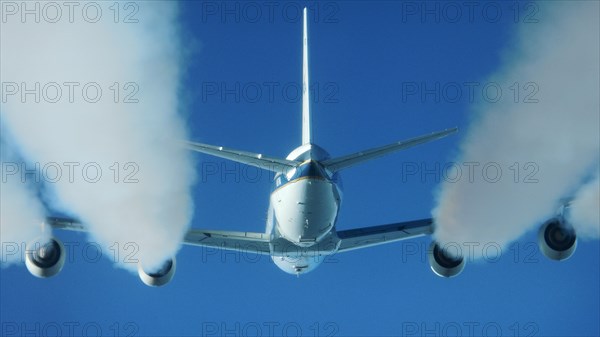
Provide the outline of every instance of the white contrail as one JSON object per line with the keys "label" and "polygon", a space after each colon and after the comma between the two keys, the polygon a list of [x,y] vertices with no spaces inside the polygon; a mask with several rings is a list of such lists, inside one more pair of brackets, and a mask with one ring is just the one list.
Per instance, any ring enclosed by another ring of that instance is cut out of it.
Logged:
{"label": "white contrail", "polygon": [[31,168],[37,168],[41,173],[43,182],[51,192],[50,201],[53,207],[77,217],[88,226],[92,237],[106,249],[105,254],[113,259],[115,247],[119,248],[118,260],[121,266],[133,271],[139,258],[149,268],[156,268],[166,259],[176,254],[183,236],[189,226],[193,208],[190,192],[194,179],[194,171],[190,157],[177,143],[187,136],[179,111],[178,94],[182,69],[181,47],[176,22],[178,11],[177,5],[171,2],[144,1],[127,3],[89,2],[75,3],[72,16],[64,7],[59,22],[49,23],[57,16],[51,7],[37,24],[33,16],[8,15],[2,28],[2,76],[3,96],[2,121],[14,136]]}
{"label": "white contrail", "polygon": [[37,238],[49,237],[51,231],[42,229],[41,225],[44,220],[44,209],[37,196],[33,185],[27,184],[21,175],[19,169],[21,162],[6,143],[3,134],[0,140],[0,162],[2,175],[0,185],[0,236],[2,247],[0,255],[0,265],[5,266],[14,263],[24,262],[25,245]]}
{"label": "white contrail", "polygon": [[572,224],[576,231],[578,237],[585,239],[596,239],[600,238],[600,172],[597,172],[595,178],[583,186],[576,194],[567,213],[567,219]]}
{"label": "white contrail", "polygon": [[[464,170],[461,179],[443,182],[437,197],[438,204],[433,213],[437,225],[435,238],[442,243],[455,242],[480,248],[489,243],[504,246],[555,214],[561,198],[569,197],[592,169],[598,165],[600,109],[599,96],[599,34],[598,1],[585,2],[571,2],[561,5],[554,2],[540,2],[539,24],[522,24],[514,41],[515,49],[506,54],[506,61],[500,71],[487,81],[503,89],[502,99],[496,103],[481,103],[474,107],[475,118],[461,147],[457,162],[474,166],[473,175]],[[515,95],[515,87],[520,95]]]}

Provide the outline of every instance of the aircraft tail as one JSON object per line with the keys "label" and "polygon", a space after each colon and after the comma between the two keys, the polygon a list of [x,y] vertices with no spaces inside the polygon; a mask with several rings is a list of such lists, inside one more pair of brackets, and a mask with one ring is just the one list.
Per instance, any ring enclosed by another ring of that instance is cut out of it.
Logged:
{"label": "aircraft tail", "polygon": [[305,6],[303,13],[303,72],[302,107],[302,144],[310,144],[312,141],[310,105],[310,92],[309,88],[308,49],[307,19],[307,9]]}

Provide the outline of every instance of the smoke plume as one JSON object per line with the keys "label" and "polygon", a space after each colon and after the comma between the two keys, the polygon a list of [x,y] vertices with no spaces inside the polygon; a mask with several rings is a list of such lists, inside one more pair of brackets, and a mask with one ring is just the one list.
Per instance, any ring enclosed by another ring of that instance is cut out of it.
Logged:
{"label": "smoke plume", "polygon": [[[599,2],[586,2],[559,3],[555,2],[540,2],[539,23],[519,26],[513,49],[505,55],[505,62],[499,72],[491,76],[486,83],[495,83],[504,90],[502,99],[495,103],[478,103],[472,108],[475,116],[461,147],[457,162],[468,163],[474,168],[472,176],[463,175],[460,180],[443,182],[437,196],[437,207],[432,211],[437,225],[435,236],[440,243],[477,244],[495,243],[504,246],[554,215],[563,198],[572,197],[584,180],[598,165],[600,148],[599,57]],[[597,193],[596,204],[577,203],[578,215],[593,211],[598,212]],[[520,96],[515,96],[514,88],[518,88]],[[586,187],[579,196],[588,193]],[[589,193],[595,188],[590,184]]]}
{"label": "smoke plume", "polygon": [[[43,2],[22,3],[31,10],[36,4],[41,6],[39,23],[33,15],[9,14],[24,8],[10,8],[2,27],[2,124],[9,129],[27,162],[27,170],[36,170],[51,207],[76,217],[86,225],[93,240],[101,244],[109,257],[117,246],[120,252],[117,257],[120,265],[133,271],[139,258],[148,269],[157,268],[167,259],[175,255],[189,224],[193,210],[190,189],[195,178],[191,157],[177,144],[187,136],[180,114],[178,95],[182,70],[182,58],[177,23],[178,8],[173,2],[145,1],[123,3],[95,2],[71,3],[73,9],[63,7],[57,20],[56,9]],[[23,203],[12,202],[5,209],[4,200],[12,197],[2,188],[3,231],[5,212],[24,214],[32,210]],[[18,221],[18,228],[26,232],[30,222],[38,218]]]}
{"label": "smoke plume", "polygon": [[2,244],[2,249],[0,255],[0,262],[3,266],[15,263],[23,262],[26,243],[38,238],[49,237],[50,231],[43,231],[41,225],[44,220],[44,209],[37,197],[34,187],[25,183],[20,174],[12,174],[12,172],[18,172],[20,161],[7,144],[3,133],[0,139],[0,163],[2,167],[2,178],[0,184],[0,237]]}
{"label": "smoke plume", "polygon": [[577,233],[578,237],[585,239],[596,238],[600,238],[600,172],[597,172],[594,179],[581,187],[579,191],[575,195],[575,199],[572,201],[567,213],[567,219],[574,227]]}

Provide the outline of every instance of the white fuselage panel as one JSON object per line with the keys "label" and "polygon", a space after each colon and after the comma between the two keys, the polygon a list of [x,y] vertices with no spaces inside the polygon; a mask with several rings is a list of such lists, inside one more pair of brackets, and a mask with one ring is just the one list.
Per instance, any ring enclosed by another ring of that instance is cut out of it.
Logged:
{"label": "white fuselage panel", "polygon": [[273,208],[275,221],[279,233],[286,239],[295,244],[305,247],[312,246],[329,233],[335,224],[340,202],[338,193],[333,183],[324,179],[309,177],[304,177],[291,181],[277,188],[271,195],[271,204]]}

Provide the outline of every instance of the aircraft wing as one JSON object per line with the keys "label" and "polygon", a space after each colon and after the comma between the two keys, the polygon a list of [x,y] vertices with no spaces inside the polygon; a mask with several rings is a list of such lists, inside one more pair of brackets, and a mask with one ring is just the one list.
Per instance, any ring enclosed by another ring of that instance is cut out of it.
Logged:
{"label": "aircraft wing", "polygon": [[433,234],[433,219],[423,219],[420,220],[369,227],[338,231],[337,234],[341,241],[338,252],[343,252],[383,244],[430,234]]}
{"label": "aircraft wing", "polygon": [[[191,229],[186,234],[182,244],[197,246],[201,246],[261,254],[270,254],[269,235],[264,233],[225,231]],[[76,231],[87,231],[84,225],[77,220],[64,218],[50,217],[46,219],[45,223],[49,225],[54,229],[58,229]]]}
{"label": "aircraft wing", "polygon": [[[420,220],[376,226],[337,231],[337,234],[341,241],[338,252],[343,252],[408,239],[433,233],[433,220],[428,218]],[[190,229],[185,236],[182,244],[200,246],[270,255],[269,235],[265,233],[210,230]],[[63,218],[50,217],[46,219],[46,223],[54,229],[59,229],[77,231],[86,231],[86,227],[76,220]]]}
{"label": "aircraft wing", "polygon": [[253,253],[270,255],[269,235],[265,233],[247,232],[222,231],[210,230],[205,230],[191,229],[185,236],[183,243],[189,245],[200,246],[239,251]]}
{"label": "aircraft wing", "polygon": [[405,149],[450,135],[458,130],[456,127],[449,129],[421,136],[375,148],[340,157],[329,159],[324,161],[323,164],[326,168],[333,172],[364,162],[368,161],[393,152]]}
{"label": "aircraft wing", "polygon": [[230,160],[267,170],[279,173],[287,173],[287,171],[298,166],[300,162],[266,156],[262,154],[226,148],[219,146],[210,145],[192,142],[186,142],[186,147],[191,150]]}
{"label": "aircraft wing", "polygon": [[83,224],[76,220],[72,219],[63,218],[55,217],[49,217],[45,219],[45,224],[50,225],[54,229],[59,229],[75,231],[87,231]]}

